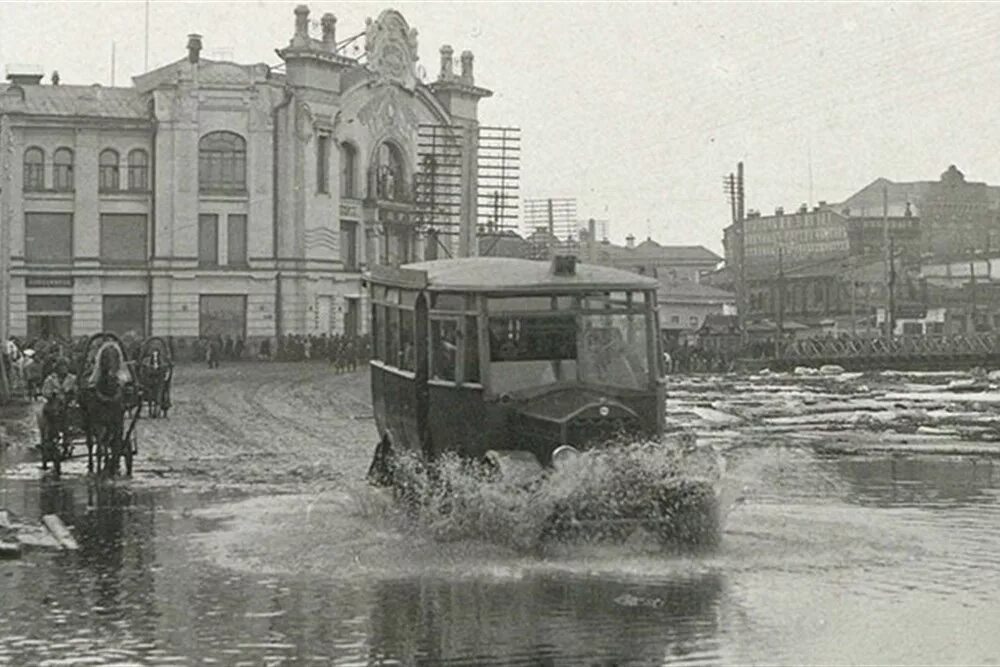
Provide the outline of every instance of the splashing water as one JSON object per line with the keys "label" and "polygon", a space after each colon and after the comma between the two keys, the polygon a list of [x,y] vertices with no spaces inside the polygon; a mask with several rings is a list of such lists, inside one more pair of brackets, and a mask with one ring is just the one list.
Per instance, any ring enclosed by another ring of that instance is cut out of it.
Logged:
{"label": "splashing water", "polygon": [[[721,530],[717,488],[721,475],[721,461],[710,448],[694,446],[692,437],[683,437],[680,444],[651,442],[613,443],[587,451],[528,482],[499,475],[491,467],[450,454],[442,456],[431,465],[415,456],[399,455],[394,463],[395,491],[410,525],[427,532],[437,541],[485,540],[527,552],[557,540],[618,541],[633,539],[638,532],[652,537],[662,545],[676,548],[713,546]],[[383,513],[385,508],[369,502],[365,510]]]}

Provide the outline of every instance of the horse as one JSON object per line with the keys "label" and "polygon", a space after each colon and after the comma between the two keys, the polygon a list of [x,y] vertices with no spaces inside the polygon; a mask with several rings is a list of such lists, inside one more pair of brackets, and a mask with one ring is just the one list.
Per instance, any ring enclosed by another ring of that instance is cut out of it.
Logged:
{"label": "horse", "polygon": [[131,444],[129,440],[130,433],[125,433],[124,426],[126,412],[129,407],[134,389],[131,375],[128,371],[120,345],[114,341],[105,341],[99,348],[95,356],[92,370],[82,384],[80,392],[80,404],[88,451],[88,471],[95,472],[95,460],[94,451],[96,447],[96,473],[104,472],[112,476],[118,474],[120,459],[124,456],[126,460],[127,474],[131,474]]}
{"label": "horse", "polygon": [[142,361],[139,371],[144,397],[147,403],[149,416],[153,418],[166,415],[169,406],[167,396],[167,383],[168,367],[162,358],[159,350],[153,349]]}

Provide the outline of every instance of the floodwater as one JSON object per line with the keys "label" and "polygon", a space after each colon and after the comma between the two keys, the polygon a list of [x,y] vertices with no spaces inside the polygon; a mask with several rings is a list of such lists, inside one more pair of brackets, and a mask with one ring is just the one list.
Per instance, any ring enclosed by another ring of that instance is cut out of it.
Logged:
{"label": "floodwater", "polygon": [[[97,486],[71,474],[59,483],[16,474],[0,479],[0,505],[28,520],[55,511],[76,530],[79,552],[32,552],[19,561],[0,561],[0,665],[70,664],[605,665],[718,664],[996,664],[1000,647],[1000,460],[984,455],[929,455],[916,452],[846,455],[780,438],[787,413],[759,416],[779,403],[803,418],[823,411],[803,393],[832,391],[789,381],[776,388],[773,379],[743,379],[748,388],[735,398],[694,399],[723,380],[675,387],[675,400],[705,422],[698,427],[722,441],[737,432],[743,439],[726,453],[728,513],[722,545],[715,553],[694,556],[653,553],[626,545],[565,547],[537,557],[481,544],[430,545],[391,523],[373,525],[333,503],[315,511],[344,514],[315,523],[307,567],[288,557],[267,559],[267,548],[234,528],[252,508],[293,506],[301,496],[253,497],[252,490],[174,489],[143,479]],[[839,399],[878,415],[882,398],[898,410],[911,410],[894,394],[912,390],[951,410],[939,381],[914,389],[912,380],[877,391],[852,379],[856,391],[835,391]],[[972,441],[934,431],[937,445]],[[968,421],[989,407],[955,407]],[[267,533],[270,518],[250,512]],[[958,404],[965,387],[953,386]]]}

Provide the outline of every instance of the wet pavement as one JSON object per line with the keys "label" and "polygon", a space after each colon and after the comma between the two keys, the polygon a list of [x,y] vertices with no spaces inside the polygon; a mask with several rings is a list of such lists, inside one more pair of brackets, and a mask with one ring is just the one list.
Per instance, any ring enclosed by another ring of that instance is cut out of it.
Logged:
{"label": "wet pavement", "polygon": [[1000,653],[994,629],[1000,619],[1000,481],[994,431],[999,393],[990,377],[965,375],[774,375],[671,378],[670,418],[726,450],[726,524],[719,551],[697,557],[657,553],[635,546],[566,546],[532,556],[480,541],[437,543],[399,523],[380,496],[360,483],[371,451],[374,431],[363,375],[335,376],[322,364],[276,364],[206,369],[182,366],[174,382],[177,404],[168,421],[143,420],[134,480],[95,485],[77,460],[59,482],[42,479],[23,447],[5,450],[0,505],[27,521],[55,511],[74,531],[81,548],[75,552],[35,550],[19,560],[0,561],[0,664],[343,664],[657,665],[662,664],[991,664]]}

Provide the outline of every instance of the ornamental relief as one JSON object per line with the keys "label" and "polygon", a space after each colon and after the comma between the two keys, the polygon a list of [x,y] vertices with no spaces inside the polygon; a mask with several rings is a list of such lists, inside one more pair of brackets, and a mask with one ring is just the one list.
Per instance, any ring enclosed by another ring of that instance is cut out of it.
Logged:
{"label": "ornamental relief", "polygon": [[358,111],[356,116],[358,120],[371,134],[376,135],[382,134],[391,129],[405,136],[409,136],[416,133],[419,123],[419,118],[411,106],[409,98],[399,94],[395,88],[378,88],[371,97]]}
{"label": "ornamental relief", "polygon": [[415,64],[418,59],[417,48],[417,30],[410,28],[400,13],[394,10],[384,10],[374,22],[371,18],[366,19],[365,50],[369,67],[380,83],[395,83],[408,90],[413,90],[417,82]]}

